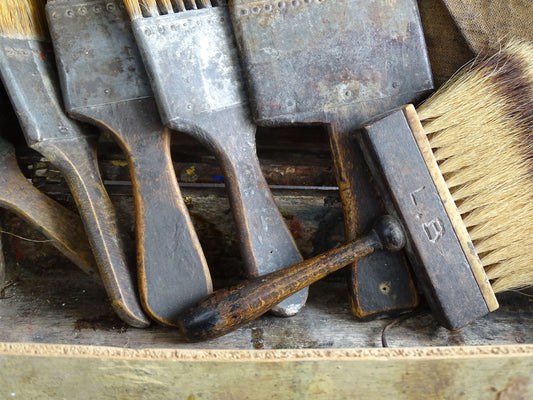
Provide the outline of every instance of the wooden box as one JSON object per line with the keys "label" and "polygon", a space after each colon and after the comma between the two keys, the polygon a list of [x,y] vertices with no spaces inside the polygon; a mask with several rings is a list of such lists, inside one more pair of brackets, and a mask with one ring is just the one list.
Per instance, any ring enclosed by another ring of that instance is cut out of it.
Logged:
{"label": "wooden box", "polygon": [[[113,314],[101,285],[80,272],[17,217],[5,211],[1,216],[2,231],[16,234],[3,234],[4,263],[0,268],[0,399],[86,399],[270,399],[526,399],[533,398],[533,293],[507,293],[499,297],[501,309],[459,331],[448,331],[438,325],[424,307],[404,316],[360,322],[350,314],[343,271],[311,286],[307,306],[295,317],[284,319],[267,315],[219,339],[190,345],[181,340],[176,330],[155,325],[145,330],[128,327]],[[261,130],[258,134],[258,153],[277,202],[305,258],[329,249],[342,241],[342,215],[326,135],[320,128]],[[192,140],[176,135],[173,145],[173,158],[183,194],[186,198],[217,288],[242,278],[242,269],[225,190],[216,180],[220,173],[213,157]],[[440,84],[471,55],[440,1],[419,1],[436,83]],[[103,138],[100,144],[100,166],[124,228],[133,239],[133,210],[126,166],[116,146]],[[21,167],[45,193],[73,209],[72,200],[60,176],[40,156],[21,145],[16,148]],[[2,129],[13,133],[17,126],[7,117]]]}

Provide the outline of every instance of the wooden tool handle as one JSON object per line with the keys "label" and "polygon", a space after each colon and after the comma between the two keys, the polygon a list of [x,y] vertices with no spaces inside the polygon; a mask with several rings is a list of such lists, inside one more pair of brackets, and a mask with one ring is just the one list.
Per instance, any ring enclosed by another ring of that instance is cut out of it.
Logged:
{"label": "wooden tool handle", "polygon": [[[418,295],[406,256],[400,252],[396,253],[377,251],[371,255],[355,262],[347,270],[348,296],[352,313],[358,318],[367,320],[383,314],[392,315],[416,307],[418,303]],[[354,137],[353,126],[345,121],[337,121],[328,126],[331,148],[344,215],[345,238],[347,242],[355,240],[369,230],[377,217],[387,212],[371,174],[366,165],[363,154]]]}
{"label": "wooden tool handle", "polygon": [[100,176],[96,155],[96,145],[85,136],[79,136],[68,139],[44,141],[32,146],[46,157],[62,174],[66,181],[74,198],[82,219],[99,268],[101,278],[112,303],[112,307],[122,320],[135,327],[147,327],[150,322],[144,314],[137,297],[135,282],[130,271],[120,238],[115,211],[106,191]]}
{"label": "wooden tool handle", "polygon": [[137,267],[141,300],[145,310],[152,318],[163,324],[175,325],[178,314],[203,297],[212,292],[212,287],[210,273],[197,236],[178,186],[170,154],[170,132],[163,127],[153,98],[143,98],[95,108],[86,114],[97,124],[108,129],[117,141],[127,158],[131,178],[135,210],[135,221],[137,244]]}
{"label": "wooden tool handle", "polygon": [[74,213],[44,194],[33,186],[25,177],[20,170],[16,161],[14,149],[0,138],[0,188],[0,203],[3,207],[12,211],[34,226],[41,233],[50,240],[51,244],[59,250],[70,260],[86,273],[98,279],[98,269],[80,218]]}
{"label": "wooden tool handle", "polygon": [[[271,192],[261,170],[256,153],[255,142],[245,137],[241,136],[238,144],[228,141],[218,156],[222,168],[229,197],[240,239],[241,250],[248,273],[251,277],[257,277],[300,262],[302,258],[291,234],[275,202]],[[304,306],[307,296],[307,288],[304,286],[302,291],[278,304],[270,311],[279,316],[291,316]]]}
{"label": "wooden tool handle", "polygon": [[198,238],[179,189],[170,154],[170,132],[162,128],[156,135],[138,135],[138,141],[131,136],[128,141],[130,169],[133,187],[137,235],[137,252],[140,294],[145,309],[151,317],[166,325],[176,326],[176,318],[179,313],[212,291],[210,273]]}
{"label": "wooden tool handle", "polygon": [[399,222],[390,216],[384,216],[379,219],[370,233],[361,239],[300,263],[242,283],[229,289],[223,289],[215,292],[190,309],[180,317],[180,330],[186,340],[191,341],[199,341],[213,338],[223,335],[260,316],[277,303],[331,273],[377,249],[385,249],[391,251],[397,251],[404,247],[406,239],[403,229]]}

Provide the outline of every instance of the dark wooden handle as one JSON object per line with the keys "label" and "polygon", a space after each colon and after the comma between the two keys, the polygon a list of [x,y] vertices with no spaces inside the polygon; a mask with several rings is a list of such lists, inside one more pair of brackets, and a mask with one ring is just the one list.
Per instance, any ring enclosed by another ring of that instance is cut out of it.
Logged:
{"label": "dark wooden handle", "polygon": [[[222,167],[231,205],[240,239],[241,252],[243,256],[248,274],[252,277],[257,277],[300,262],[302,258],[291,234],[275,202],[271,192],[261,170],[256,153],[255,142],[239,134],[238,143],[232,143],[230,138],[224,145],[219,147],[219,159]],[[271,310],[275,314],[281,316],[291,316],[304,306],[307,296],[307,289],[304,285],[301,291],[279,303]],[[235,132],[241,134],[247,132]]]}
{"label": "dark wooden handle", "polygon": [[139,289],[144,308],[151,317],[166,325],[176,326],[176,318],[178,314],[212,291],[210,273],[202,249],[179,188],[170,156],[170,132],[162,128],[155,136],[145,131],[144,138],[140,133],[137,140],[132,136],[128,140],[130,171],[135,207],[137,238],[137,259],[139,278]]}
{"label": "dark wooden handle", "polygon": [[137,265],[139,288],[142,305],[151,318],[167,325],[175,325],[178,314],[203,297],[212,292],[211,278],[205,258],[187,209],[178,186],[170,154],[170,132],[163,127],[153,98],[144,98],[93,109],[91,114],[87,114],[96,124],[109,130],[121,147],[127,158],[131,178],[135,210],[135,219],[137,250]]}
{"label": "dark wooden handle", "polygon": [[142,309],[136,293],[136,283],[132,276],[120,238],[115,211],[100,177],[96,154],[96,145],[83,135],[63,140],[53,140],[40,142],[32,146],[42,154],[59,170],[66,181],[73,196],[85,226],[86,232],[99,268],[101,278],[108,295],[111,300],[112,307],[122,320],[135,327],[147,327],[150,323]]}
{"label": "dark wooden handle", "polygon": [[[352,313],[358,318],[367,320],[383,314],[392,315],[416,307],[418,303],[418,293],[405,255],[400,252],[396,253],[377,251],[372,254],[352,264],[347,270],[348,296]],[[377,217],[384,214],[386,210],[371,174],[364,160],[363,154],[354,137],[352,124],[341,121],[337,121],[328,126],[331,148],[344,215],[345,238],[347,242],[353,241],[369,230]]]}
{"label": "dark wooden handle", "polygon": [[11,145],[0,139],[0,188],[0,203],[3,207],[12,211],[31,224],[49,240],[51,244],[59,250],[70,260],[86,273],[98,279],[98,269],[85,232],[80,217],[38,190],[27,180],[20,170],[17,163],[14,150]]}
{"label": "dark wooden handle", "polygon": [[386,249],[390,251],[395,251],[404,247],[406,240],[401,224],[390,216],[384,216],[377,221],[372,231],[366,236],[359,240],[297,264],[245,282],[231,288],[219,290],[215,292],[190,309],[180,317],[180,330],[186,340],[191,341],[199,341],[213,338],[223,335],[256,318],[263,314],[280,301],[348,264],[378,249]]}

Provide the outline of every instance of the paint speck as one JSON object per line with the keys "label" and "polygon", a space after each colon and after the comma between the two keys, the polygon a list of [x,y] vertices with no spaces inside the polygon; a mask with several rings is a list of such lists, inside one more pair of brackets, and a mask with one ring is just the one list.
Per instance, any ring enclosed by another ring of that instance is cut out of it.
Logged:
{"label": "paint speck", "polygon": [[111,163],[113,166],[122,167],[126,167],[128,164],[128,162],[124,160],[112,160]]}
{"label": "paint speck", "polygon": [[224,181],[224,177],[221,175],[216,175],[218,176],[213,176],[212,179],[214,182],[222,182]]}
{"label": "paint speck", "polygon": [[189,176],[191,176],[195,174],[196,170],[195,166],[194,165],[192,166],[187,169],[186,170],[186,174]]}

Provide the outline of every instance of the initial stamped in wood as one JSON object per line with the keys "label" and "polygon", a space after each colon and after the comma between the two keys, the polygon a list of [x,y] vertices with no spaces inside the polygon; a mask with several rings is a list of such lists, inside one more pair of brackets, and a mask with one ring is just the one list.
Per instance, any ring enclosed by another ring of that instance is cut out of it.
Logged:
{"label": "initial stamped in wood", "polygon": [[[440,218],[436,217],[427,222],[421,223],[421,225],[425,234],[430,242],[434,244],[438,242],[443,236],[445,232],[444,224]],[[424,185],[411,192],[410,193],[410,198],[413,205],[419,209],[424,203],[422,197],[422,193],[426,188]],[[424,214],[419,211],[416,216],[419,220],[423,218]]]}

